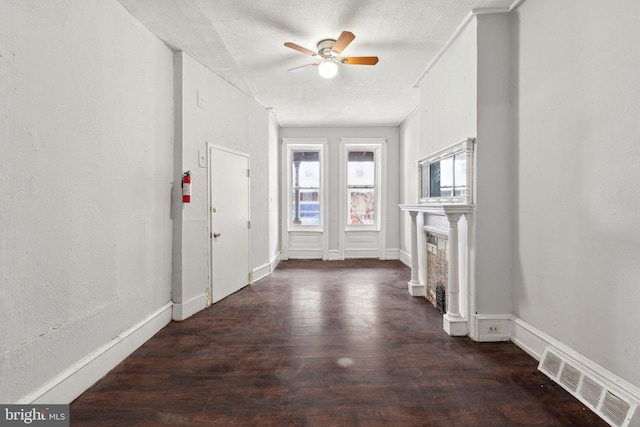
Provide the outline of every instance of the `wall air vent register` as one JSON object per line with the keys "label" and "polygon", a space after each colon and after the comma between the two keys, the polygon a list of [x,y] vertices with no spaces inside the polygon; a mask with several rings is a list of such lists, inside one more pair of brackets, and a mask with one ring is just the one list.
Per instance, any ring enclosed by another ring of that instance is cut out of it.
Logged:
{"label": "wall air vent register", "polygon": [[571,394],[582,402],[611,425],[615,427],[627,427],[634,415],[638,404],[612,383],[599,376],[572,358],[555,348],[547,346],[540,361],[538,369],[560,385]]}

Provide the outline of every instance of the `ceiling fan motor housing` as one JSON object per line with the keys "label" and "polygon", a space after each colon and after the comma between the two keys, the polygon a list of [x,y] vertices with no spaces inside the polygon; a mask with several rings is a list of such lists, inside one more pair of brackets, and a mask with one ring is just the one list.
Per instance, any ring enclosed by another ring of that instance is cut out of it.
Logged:
{"label": "ceiling fan motor housing", "polygon": [[325,39],[320,41],[317,45],[318,51],[318,55],[322,58],[331,60],[337,57],[338,53],[332,50],[332,49],[336,42],[336,40],[332,39]]}

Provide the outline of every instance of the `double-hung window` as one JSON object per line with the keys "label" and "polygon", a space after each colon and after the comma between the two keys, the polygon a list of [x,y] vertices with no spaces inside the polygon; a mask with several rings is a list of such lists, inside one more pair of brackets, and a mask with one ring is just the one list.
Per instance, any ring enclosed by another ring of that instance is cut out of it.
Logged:
{"label": "double-hung window", "polygon": [[292,192],[291,199],[292,203],[291,210],[291,220],[293,225],[320,225],[320,152],[314,151],[292,150],[291,153],[291,175],[292,181],[291,186]]}
{"label": "double-hung window", "polygon": [[377,220],[376,175],[376,151],[367,149],[363,150],[350,149],[347,153],[347,225],[351,226],[356,225],[375,225]]}
{"label": "double-hung window", "polygon": [[368,143],[352,143],[353,140],[345,140],[343,158],[345,162],[343,166],[345,171],[343,185],[344,208],[342,213],[345,217],[345,223],[346,230],[379,230],[381,209],[383,205],[381,184],[382,180],[382,168],[383,144]]}
{"label": "double-hung window", "polygon": [[323,174],[323,145],[310,143],[308,144],[290,144],[287,148],[288,171],[287,175],[288,187],[288,229],[320,229],[323,224]]}
{"label": "double-hung window", "polygon": [[328,161],[327,157],[328,145],[326,138],[283,138],[281,178],[282,192],[282,259],[296,258],[311,259],[328,259],[329,235],[327,229],[330,222],[328,216]]}

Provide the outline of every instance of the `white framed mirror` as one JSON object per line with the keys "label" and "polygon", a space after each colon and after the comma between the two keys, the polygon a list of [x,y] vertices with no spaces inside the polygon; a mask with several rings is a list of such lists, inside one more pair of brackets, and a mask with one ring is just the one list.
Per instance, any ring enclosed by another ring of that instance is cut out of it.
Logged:
{"label": "white framed mirror", "polygon": [[462,204],[471,205],[473,201],[473,171],[475,138],[468,138],[434,153],[418,161],[419,192],[418,199],[419,204]]}

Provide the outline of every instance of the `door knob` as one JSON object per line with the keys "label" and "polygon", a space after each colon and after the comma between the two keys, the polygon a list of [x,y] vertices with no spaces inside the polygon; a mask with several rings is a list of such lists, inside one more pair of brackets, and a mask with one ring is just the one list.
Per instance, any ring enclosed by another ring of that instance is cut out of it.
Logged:
{"label": "door knob", "polygon": [[213,235],[214,238],[220,237],[221,233],[217,232],[214,232]]}

